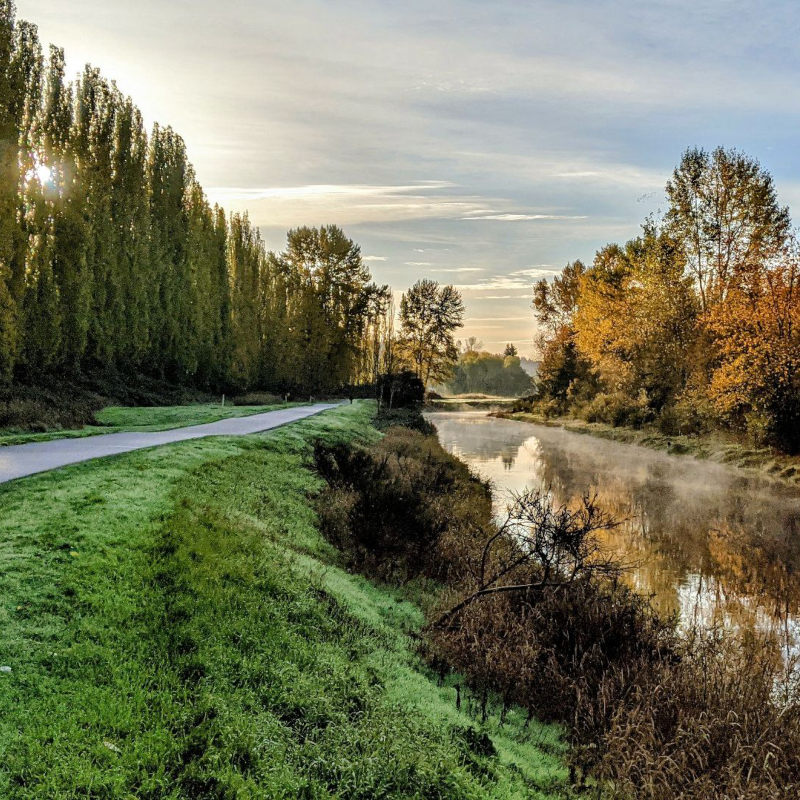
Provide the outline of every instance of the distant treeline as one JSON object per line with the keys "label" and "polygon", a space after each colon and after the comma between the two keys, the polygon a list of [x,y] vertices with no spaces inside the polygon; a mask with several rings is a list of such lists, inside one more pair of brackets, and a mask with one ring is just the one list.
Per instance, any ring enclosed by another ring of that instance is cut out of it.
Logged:
{"label": "distant treeline", "polygon": [[779,204],[771,176],[753,159],[737,151],[718,148],[712,154],[698,149],[687,150],[666,187],[668,208],[662,220],[648,219],[640,236],[623,245],[611,244],[600,250],[589,268],[579,261],[569,264],[553,282],[540,281],[535,287],[534,305],[539,326],[542,357],[533,407],[546,415],[572,414],[617,425],[657,424],[670,435],[722,428],[748,433],[754,439],[795,453],[800,450],[800,262],[787,208]]}
{"label": "distant treeline", "polygon": [[149,136],[136,105],[90,66],[73,83],[65,80],[63,52],[53,46],[45,59],[34,25],[16,20],[13,2],[0,0],[0,385],[70,380],[80,376],[112,374],[129,381],[144,376],[201,389],[258,388],[320,392],[375,379],[377,356],[389,301],[388,288],[375,286],[355,244],[336,227],[291,230],[285,253],[268,253],[257,229],[242,215],[227,216],[221,208],[209,204],[187,158],[184,142],[172,129],[156,125]]}
{"label": "distant treeline", "polygon": [[530,392],[532,388],[531,376],[521,367],[521,360],[514,345],[508,344],[503,354],[493,354],[479,349],[480,344],[472,339],[466,342],[457,362],[453,368],[452,376],[444,388],[452,394],[479,393],[503,396],[520,396]]}

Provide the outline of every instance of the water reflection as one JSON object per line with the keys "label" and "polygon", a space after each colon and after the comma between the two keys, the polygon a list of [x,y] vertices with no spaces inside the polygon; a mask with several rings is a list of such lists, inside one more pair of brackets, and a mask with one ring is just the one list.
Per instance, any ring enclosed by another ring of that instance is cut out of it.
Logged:
{"label": "water reflection", "polygon": [[482,412],[431,413],[443,445],[495,485],[499,502],[503,502],[504,490],[521,490],[527,487],[549,488],[559,502],[575,503],[586,491],[596,495],[600,506],[625,523],[605,536],[606,545],[632,566],[627,578],[638,591],[653,597],[654,604],[664,613],[678,612],[683,620],[770,632],[781,650],[795,652],[800,641],[800,498],[795,490],[768,479],[747,475],[720,465],[611,442],[558,429],[487,417]]}

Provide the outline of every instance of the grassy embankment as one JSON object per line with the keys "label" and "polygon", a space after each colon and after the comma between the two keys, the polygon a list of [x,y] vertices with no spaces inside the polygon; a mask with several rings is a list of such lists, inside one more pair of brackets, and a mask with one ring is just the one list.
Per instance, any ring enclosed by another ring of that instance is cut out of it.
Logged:
{"label": "grassy embankment", "polygon": [[223,405],[219,403],[157,407],[137,407],[109,406],[95,413],[96,424],[70,430],[51,430],[43,432],[28,432],[15,429],[0,429],[0,446],[12,445],[63,438],[78,438],[95,435],[122,432],[139,432],[158,431],[218,421],[222,419],[246,416],[299,405],[306,403],[283,403],[247,406]]}
{"label": "grassy embankment", "polygon": [[678,435],[668,436],[653,428],[636,429],[628,427],[617,427],[604,423],[588,422],[570,417],[547,418],[537,413],[501,411],[494,414],[499,417],[553,427],[560,427],[571,432],[586,434],[613,441],[652,448],[676,455],[688,455],[768,475],[800,486],[800,457],[786,455],[772,448],[752,446],[738,441],[722,433],[703,435]]}
{"label": "grassy embankment", "polygon": [[525,730],[522,715],[512,713],[502,728],[493,720],[478,732],[474,720],[455,708],[454,678],[440,687],[414,654],[413,633],[423,623],[420,609],[397,594],[340,569],[340,555],[319,535],[310,499],[322,483],[309,466],[312,440],[364,440],[377,435],[369,423],[372,405],[360,403],[254,437],[192,441],[78,465],[0,487],[0,595],[0,664],[11,668],[0,673],[0,796],[12,798],[238,798],[395,797],[488,798],[560,796],[566,777],[558,728],[535,725]]}

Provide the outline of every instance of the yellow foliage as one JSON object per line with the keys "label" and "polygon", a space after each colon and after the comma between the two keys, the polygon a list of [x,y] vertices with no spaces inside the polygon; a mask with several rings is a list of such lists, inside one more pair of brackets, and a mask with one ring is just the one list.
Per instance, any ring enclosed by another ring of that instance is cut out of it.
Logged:
{"label": "yellow foliage", "polygon": [[779,266],[754,274],[748,283],[731,291],[725,301],[712,308],[708,315],[708,328],[715,335],[721,362],[711,377],[709,395],[720,414],[732,422],[751,415],[761,418],[767,427],[796,425],[800,410],[800,269],[794,259],[788,259]]}

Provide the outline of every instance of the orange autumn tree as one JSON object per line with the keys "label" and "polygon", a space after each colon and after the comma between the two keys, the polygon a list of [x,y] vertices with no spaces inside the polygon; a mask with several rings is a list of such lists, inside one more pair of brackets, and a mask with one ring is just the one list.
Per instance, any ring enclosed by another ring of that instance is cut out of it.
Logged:
{"label": "orange autumn tree", "polygon": [[548,415],[565,413],[576,394],[596,391],[596,382],[589,362],[579,354],[576,345],[573,321],[581,291],[582,279],[587,268],[580,260],[568,264],[551,282],[544,279],[538,281],[534,286],[533,307],[539,332],[536,341],[541,357],[537,378],[535,397],[542,411]]}
{"label": "orange autumn tree", "polygon": [[791,241],[789,210],[780,204],[772,177],[755,159],[735,150],[717,149],[710,153],[697,149],[687,150],[666,188],[669,208],[659,224],[648,218],[640,236],[623,245],[609,244],[597,253],[590,269],[575,261],[551,282],[539,281],[533,289],[542,361],[531,408],[546,415],[566,414],[617,425],[656,423],[665,434],[702,433],[718,427],[749,434],[753,439],[800,453],[800,352],[798,310],[798,246]]}
{"label": "orange autumn tree", "polygon": [[574,318],[575,338],[580,353],[592,363],[607,391],[625,396],[641,406],[640,415],[645,417],[657,414],[684,386],[692,347],[696,333],[697,303],[690,280],[684,273],[684,259],[672,238],[649,223],[644,226],[643,235],[623,245],[609,245],[598,252],[592,268],[583,276],[579,300]]}
{"label": "orange autumn tree", "polygon": [[784,256],[776,266],[753,271],[748,279],[730,291],[725,301],[712,308],[708,315],[708,326],[715,336],[720,363],[710,379],[709,394],[718,412],[732,427],[745,428],[793,453],[800,452],[800,284],[800,259],[795,251]]}

